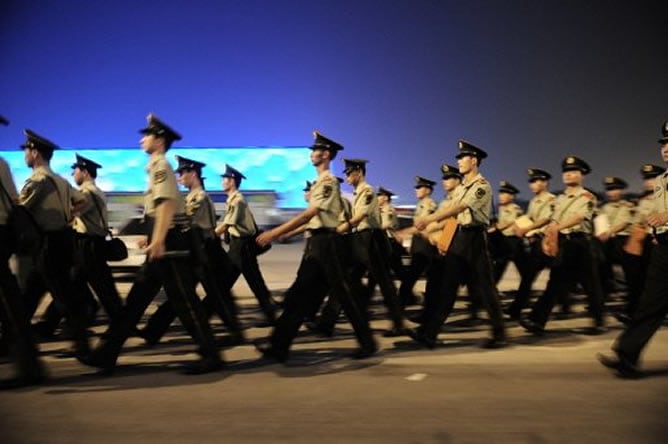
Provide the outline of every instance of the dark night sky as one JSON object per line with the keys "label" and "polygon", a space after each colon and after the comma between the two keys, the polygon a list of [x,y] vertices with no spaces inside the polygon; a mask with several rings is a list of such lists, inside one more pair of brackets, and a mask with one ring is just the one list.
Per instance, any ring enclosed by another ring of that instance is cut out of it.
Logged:
{"label": "dark night sky", "polygon": [[344,157],[369,158],[369,182],[399,191],[402,203],[413,202],[413,176],[418,174],[437,179],[440,162],[454,163],[457,139],[465,138],[490,152],[482,171],[494,184],[506,178],[523,189],[522,197],[528,198],[524,173],[530,165],[558,173],[561,159],[571,152],[584,157],[595,169],[587,183],[597,190],[604,175],[625,176],[636,190],[640,185],[638,169],[645,162],[660,163],[657,140],[662,122],[668,118],[668,8],[665,2],[564,1],[310,0],[212,0],[184,1],[120,0],[101,2],[85,0],[1,0],[0,11],[0,112],[12,121],[10,128],[0,131],[0,148],[14,148],[22,142],[21,128],[30,127],[66,147],[136,146],[146,113],[153,110],[184,134],[183,146],[307,145],[314,127],[345,145]]}

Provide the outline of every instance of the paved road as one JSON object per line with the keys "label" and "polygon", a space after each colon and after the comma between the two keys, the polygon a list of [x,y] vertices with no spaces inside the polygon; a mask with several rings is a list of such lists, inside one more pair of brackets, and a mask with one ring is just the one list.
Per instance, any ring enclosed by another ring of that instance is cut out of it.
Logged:
{"label": "paved road", "polygon": [[[593,360],[596,352],[607,350],[620,328],[611,318],[611,332],[597,337],[573,334],[571,328],[589,325],[581,302],[574,317],[549,322],[550,334],[537,341],[515,324],[508,324],[513,345],[509,349],[490,351],[478,349],[478,343],[488,335],[486,325],[464,327],[465,303],[460,300],[454,318],[443,328],[442,343],[435,351],[417,350],[407,338],[378,338],[383,349],[375,358],[357,362],[345,356],[355,345],[348,323],[338,323],[335,339],[325,340],[304,332],[299,337],[288,365],[267,364],[250,345],[223,350],[228,367],[220,373],[197,376],[180,375],[178,365],[194,358],[193,347],[179,326],[174,327],[161,345],[148,349],[140,339],[130,339],[114,376],[102,377],[71,359],[58,356],[69,344],[60,340],[41,345],[52,380],[45,386],[0,394],[0,443],[271,442],[486,443],[490,442],[533,443],[593,442],[634,443],[666,442],[668,431],[665,415],[668,404],[668,331],[661,331],[648,348],[643,364],[650,375],[638,381],[618,381]],[[271,289],[285,289],[291,283],[299,258],[299,244],[278,245],[260,260]],[[243,318],[249,338],[265,337],[270,330],[253,325],[261,318],[247,287],[242,281],[234,288],[243,306]],[[373,327],[380,330],[389,324],[382,318],[383,306],[375,305]],[[511,289],[517,282],[512,270],[501,283],[501,289]],[[10,365],[1,364],[0,376],[10,375]],[[222,335],[220,322],[214,322],[215,330]],[[544,285],[544,275],[537,286]]]}

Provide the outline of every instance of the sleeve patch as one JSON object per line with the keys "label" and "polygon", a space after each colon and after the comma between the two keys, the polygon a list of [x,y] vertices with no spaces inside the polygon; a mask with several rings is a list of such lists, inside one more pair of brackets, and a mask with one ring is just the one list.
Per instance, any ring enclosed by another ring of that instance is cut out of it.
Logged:
{"label": "sleeve patch", "polygon": [[155,184],[157,184],[161,183],[165,181],[167,177],[167,171],[165,170],[159,170],[154,173],[153,179]]}
{"label": "sleeve patch", "polygon": [[373,198],[373,194],[367,192],[365,200],[365,204],[367,205],[371,204]]}
{"label": "sleeve patch", "polygon": [[333,191],[333,187],[330,185],[324,185],[323,188],[323,196],[324,198],[328,198],[332,195]]}
{"label": "sleeve patch", "polygon": [[478,189],[477,189],[475,194],[476,198],[480,199],[485,196],[486,192],[485,189],[481,188],[480,188]]}

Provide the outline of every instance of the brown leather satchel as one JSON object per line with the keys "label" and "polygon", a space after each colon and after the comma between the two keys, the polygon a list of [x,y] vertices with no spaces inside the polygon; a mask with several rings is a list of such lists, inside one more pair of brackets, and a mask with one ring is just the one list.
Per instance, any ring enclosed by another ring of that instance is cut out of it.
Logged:
{"label": "brown leather satchel", "polygon": [[457,220],[454,216],[446,219],[443,227],[437,240],[436,245],[438,250],[441,255],[445,254],[449,248],[457,228]]}
{"label": "brown leather satchel", "polygon": [[636,256],[641,256],[643,253],[644,241],[648,234],[647,230],[645,226],[640,224],[634,224],[631,228],[629,237],[623,247],[624,252]]}
{"label": "brown leather satchel", "polygon": [[547,229],[542,241],[542,250],[545,255],[549,257],[557,257],[559,250],[558,236],[559,234],[558,230],[554,229]]}

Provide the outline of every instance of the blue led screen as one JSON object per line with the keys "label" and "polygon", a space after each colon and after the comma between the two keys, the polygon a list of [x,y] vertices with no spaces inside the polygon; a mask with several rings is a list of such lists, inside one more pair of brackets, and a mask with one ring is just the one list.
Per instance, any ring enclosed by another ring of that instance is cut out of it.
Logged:
{"label": "blue led screen", "polygon": [[[248,178],[241,183],[241,190],[274,190],[278,195],[277,205],[282,208],[304,208],[303,190],[305,180],[314,180],[316,173],[309,159],[309,148],[255,147],[244,148],[172,148],[167,153],[167,158],[175,169],[177,164],[175,156],[180,155],[206,164],[203,173],[207,190],[221,191],[221,175],[225,170],[226,162],[240,171]],[[148,155],[138,148],[111,148],[107,149],[63,149],[55,151],[51,163],[52,170],[71,180],[71,166],[74,162],[76,153],[95,161],[104,167],[98,171],[97,185],[106,192],[142,192],[146,190],[147,178],[145,169],[149,159]],[[30,169],[25,165],[23,151],[22,150],[0,151],[0,156],[6,159],[10,166],[16,184],[19,189],[30,174]]]}

